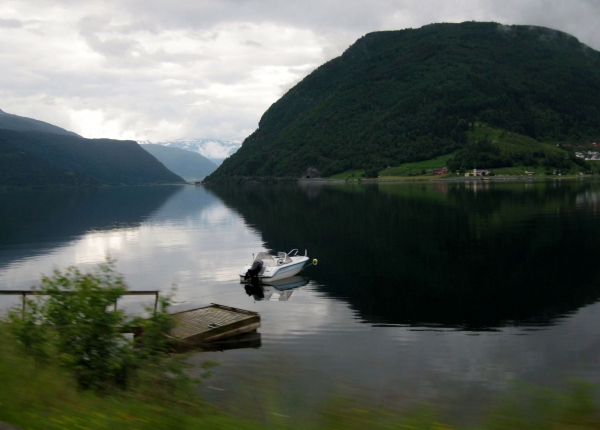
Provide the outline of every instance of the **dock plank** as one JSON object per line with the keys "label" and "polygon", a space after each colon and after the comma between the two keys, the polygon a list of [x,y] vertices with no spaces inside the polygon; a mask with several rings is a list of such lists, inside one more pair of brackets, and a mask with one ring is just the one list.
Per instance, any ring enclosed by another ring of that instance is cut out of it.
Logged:
{"label": "dock plank", "polygon": [[202,342],[209,342],[248,332],[253,331],[260,327],[260,317],[258,313],[211,303],[211,305],[178,313],[172,314],[177,326],[168,334],[183,344],[190,344]]}

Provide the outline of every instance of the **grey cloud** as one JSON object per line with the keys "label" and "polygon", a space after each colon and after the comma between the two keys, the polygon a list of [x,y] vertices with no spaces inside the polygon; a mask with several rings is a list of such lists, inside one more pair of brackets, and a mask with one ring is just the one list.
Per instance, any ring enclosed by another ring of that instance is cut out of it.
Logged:
{"label": "grey cloud", "polygon": [[255,41],[251,40],[246,40],[243,44],[247,46],[250,46],[259,48],[263,47],[263,45]]}
{"label": "grey cloud", "polygon": [[499,32],[505,33],[509,33],[513,31],[512,27],[508,25],[500,24],[499,24],[497,28]]}
{"label": "grey cloud", "polygon": [[288,69],[290,73],[292,73],[296,76],[293,80],[284,85],[279,85],[279,92],[281,96],[282,96],[306,77],[308,71],[304,68],[295,68],[293,67]]}
{"label": "grey cloud", "polygon": [[389,11],[393,9],[396,2],[387,0],[378,2],[376,8],[363,1],[333,0],[326,1],[314,0],[284,2],[277,0],[263,0],[255,2],[243,1],[224,1],[200,0],[192,3],[184,0],[175,0],[170,3],[169,8],[165,8],[163,0],[134,0],[124,5],[131,14],[138,14],[147,20],[159,20],[164,28],[208,28],[227,22],[274,23],[304,28],[318,29],[337,28],[346,29],[350,28],[358,32],[363,32],[376,29]]}
{"label": "grey cloud", "polygon": [[[132,18],[131,28],[146,28],[156,31],[172,29],[209,29],[220,24],[230,22],[275,23],[320,31],[338,30],[350,34],[363,34],[367,32],[380,30],[388,17],[394,14],[403,14],[410,18],[413,27],[438,21],[455,22],[461,20],[492,20],[507,24],[528,24],[543,25],[559,29],[580,29],[588,33],[595,29],[595,23],[600,12],[600,2],[593,0],[572,0],[568,2],[561,0],[455,0],[451,2],[444,0],[381,0],[374,4],[365,0],[310,0],[285,2],[278,0],[243,1],[235,0],[199,0],[192,2],[185,0],[172,0],[167,4],[162,0],[134,0],[127,2],[108,0],[106,9],[120,13]],[[60,3],[72,4],[73,0],[64,0]]]}
{"label": "grey cloud", "polygon": [[[381,30],[390,30],[411,27],[415,28],[434,22],[458,22],[470,20],[496,21],[505,24],[529,24],[545,26],[574,34],[583,42],[595,48],[600,48],[600,34],[596,31],[597,21],[600,14],[600,2],[593,0],[574,0],[567,2],[560,0],[457,0],[450,2],[443,0],[383,0],[373,4],[363,0],[311,0],[284,2],[278,0],[244,1],[227,0],[223,1],[201,0],[192,3],[185,0],[172,0],[168,9],[161,0],[134,0],[124,5],[128,12],[148,21],[157,22],[163,29],[182,28],[206,29],[229,22],[275,23],[279,25],[310,29],[314,33],[324,36],[323,51],[327,60],[339,55],[347,46],[366,33]],[[395,26],[391,16],[400,17]],[[337,40],[341,35],[344,41]]]}
{"label": "grey cloud", "polygon": [[4,19],[0,18],[0,28],[20,28],[24,26],[24,24],[22,21],[14,19]]}
{"label": "grey cloud", "polygon": [[81,20],[79,27],[81,36],[85,39],[89,46],[97,52],[108,57],[123,57],[131,54],[137,47],[134,41],[123,38],[112,37],[103,39],[98,34],[110,26],[110,22],[105,18],[88,17]]}
{"label": "grey cloud", "polygon": [[[6,55],[0,53],[0,92],[6,111],[27,115],[29,111],[43,121],[62,117],[60,125],[70,129],[69,112],[85,109],[103,111],[105,119],[120,122],[121,132],[137,133],[142,138],[160,139],[214,136],[218,138],[238,137],[255,129],[261,115],[274,101],[322,63],[339,55],[361,36],[369,32],[420,26],[434,22],[495,21],[503,32],[513,24],[545,26],[569,33],[595,49],[600,48],[600,34],[596,29],[600,11],[600,2],[593,0],[452,0],[381,0],[374,4],[366,0],[310,0],[298,1],[264,0],[170,0],[167,4],[162,0],[89,0],[84,4],[70,0],[31,0],[27,5],[54,10],[54,6],[69,6],[71,13],[36,24],[36,34],[31,30],[28,9],[0,21],[0,33],[4,47],[18,47]],[[44,48],[35,50],[36,39]],[[54,38],[47,48],[45,38]],[[120,137],[117,130],[109,137]],[[89,55],[89,49],[100,56]]]}
{"label": "grey cloud", "polygon": [[479,2],[488,20],[496,20],[505,24],[533,25],[546,27],[568,33],[596,49],[600,49],[600,35],[596,29],[600,11],[600,2],[593,0],[574,0],[567,2],[560,0],[532,0],[524,2],[520,0],[495,1]]}

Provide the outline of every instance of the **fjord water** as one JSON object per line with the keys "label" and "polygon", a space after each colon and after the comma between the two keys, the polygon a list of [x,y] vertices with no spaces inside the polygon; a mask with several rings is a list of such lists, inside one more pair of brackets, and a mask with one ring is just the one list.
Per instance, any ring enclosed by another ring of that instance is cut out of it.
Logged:
{"label": "fjord water", "polygon": [[[87,270],[110,255],[132,289],[174,291],[174,300],[181,308],[212,302],[261,312],[260,336],[246,348],[195,354],[189,359],[196,365],[209,358],[222,364],[199,390],[203,396],[229,411],[256,417],[275,412],[284,417],[308,416],[324,402],[339,396],[361,399],[391,407],[414,401],[429,401],[448,406],[459,415],[472,415],[518,380],[546,386],[559,386],[572,377],[600,383],[597,361],[600,355],[600,269],[597,263],[600,240],[600,184],[590,181],[424,183],[258,186],[212,188],[177,186],[0,192],[0,289],[23,289],[38,283],[41,274],[73,264]],[[241,267],[251,262],[252,254],[264,250],[308,249],[310,258],[318,258],[319,264],[304,271],[309,284],[263,301],[247,294],[237,278]],[[152,300],[125,298],[120,305],[134,314]],[[18,301],[0,296],[2,310]]]}

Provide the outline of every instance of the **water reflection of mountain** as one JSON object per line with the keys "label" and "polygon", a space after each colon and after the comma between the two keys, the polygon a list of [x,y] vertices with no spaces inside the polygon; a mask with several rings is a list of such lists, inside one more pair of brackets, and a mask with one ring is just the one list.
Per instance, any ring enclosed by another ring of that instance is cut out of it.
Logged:
{"label": "water reflection of mountain", "polygon": [[310,276],[322,285],[322,290],[329,295],[347,300],[363,319],[371,323],[392,324],[438,323],[443,325],[476,329],[512,324],[550,324],[558,317],[595,301],[600,297],[599,273],[595,262],[600,226],[593,211],[578,211],[582,195],[598,186],[587,183],[549,183],[478,186],[467,184],[432,184],[352,187],[348,186],[326,186],[304,189],[296,186],[276,187],[214,188],[212,191],[262,233],[266,246],[272,249],[285,249],[291,246],[308,247],[310,256],[319,258],[319,266],[311,269]]}
{"label": "water reflection of mountain", "polygon": [[[60,246],[90,231],[117,228],[137,227],[171,197],[182,190],[182,186],[156,186],[154,187],[123,187],[103,188],[47,189],[11,191],[0,192],[0,246],[15,246],[8,257],[12,260],[39,254]],[[20,245],[27,243],[35,245],[19,251]]]}

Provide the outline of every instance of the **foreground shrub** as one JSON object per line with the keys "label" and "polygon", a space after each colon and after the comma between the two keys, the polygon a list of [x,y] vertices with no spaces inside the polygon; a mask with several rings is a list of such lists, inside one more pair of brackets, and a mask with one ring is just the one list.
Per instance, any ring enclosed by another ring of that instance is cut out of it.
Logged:
{"label": "foreground shrub", "polygon": [[[26,313],[12,312],[10,316],[12,331],[27,353],[42,362],[55,359],[65,368],[72,372],[80,388],[104,392],[115,388],[126,389],[142,367],[152,365],[156,376],[172,380],[187,378],[182,360],[169,354],[171,340],[166,335],[175,323],[165,310],[170,303],[168,298],[162,298],[160,309],[152,314],[151,318],[129,320],[123,312],[112,308],[127,289],[123,277],[115,272],[113,260],[108,259],[90,273],[83,273],[75,267],[70,267],[63,271],[55,270],[52,276],[43,276],[39,289],[40,295],[34,300],[28,300]],[[142,328],[144,335],[136,340],[129,340],[122,335],[124,330],[133,325]]]}

